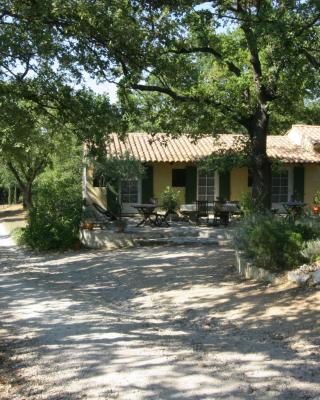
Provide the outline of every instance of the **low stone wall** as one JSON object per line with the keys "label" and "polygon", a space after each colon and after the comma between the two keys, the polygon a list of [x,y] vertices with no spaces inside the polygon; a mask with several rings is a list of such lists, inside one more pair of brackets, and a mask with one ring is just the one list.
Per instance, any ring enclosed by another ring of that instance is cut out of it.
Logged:
{"label": "low stone wall", "polygon": [[255,279],[259,281],[268,282],[272,282],[276,281],[279,277],[279,276],[264,269],[256,267],[246,260],[241,252],[237,251],[236,252],[236,267],[240,275],[244,276],[247,279]]}
{"label": "low stone wall", "polygon": [[112,250],[120,248],[133,246],[137,245],[137,236],[134,234],[126,233],[108,232],[105,230],[93,230],[81,229],[80,232],[80,240],[86,247],[96,249],[101,249]]}
{"label": "low stone wall", "polygon": [[188,236],[184,234],[180,235],[176,233],[177,236],[173,236],[173,232],[142,232],[136,233],[128,232],[118,233],[114,231],[95,229],[91,230],[85,229],[80,229],[80,239],[83,245],[89,248],[98,249],[114,250],[121,248],[137,246],[173,245],[221,245],[221,246],[229,244],[229,241],[225,239],[217,237],[205,237],[192,235]]}

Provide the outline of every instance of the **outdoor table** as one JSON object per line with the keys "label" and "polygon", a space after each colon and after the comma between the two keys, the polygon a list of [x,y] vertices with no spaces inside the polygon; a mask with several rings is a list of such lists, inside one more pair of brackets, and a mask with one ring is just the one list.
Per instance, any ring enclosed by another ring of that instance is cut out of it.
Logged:
{"label": "outdoor table", "polygon": [[156,213],[154,212],[157,207],[157,205],[155,204],[151,204],[147,203],[149,204],[132,204],[133,208],[137,209],[138,213],[141,215],[142,219],[136,226],[138,227],[142,225],[145,225],[149,223],[151,225],[155,225],[155,223],[156,219],[152,219],[151,217],[154,216],[156,217]]}
{"label": "outdoor table", "polygon": [[[215,216],[220,218],[221,224],[227,225],[229,221],[230,215],[234,213],[239,213],[239,207],[237,204],[230,202],[224,202],[217,201],[208,203],[208,211],[214,213]],[[197,212],[196,208],[196,204],[182,204],[180,207],[180,212],[188,221],[196,216]]]}
{"label": "outdoor table", "polygon": [[214,204],[213,209],[214,207],[214,213],[215,217],[219,217],[220,219],[220,223],[226,226],[229,224],[230,216],[232,214],[239,213],[239,207],[236,203],[228,202],[216,201]]}
{"label": "outdoor table", "polygon": [[306,203],[298,201],[292,201],[284,203],[283,202],[283,207],[287,214],[286,219],[290,219],[290,218],[294,219],[300,217],[303,213],[304,208],[306,205]]}

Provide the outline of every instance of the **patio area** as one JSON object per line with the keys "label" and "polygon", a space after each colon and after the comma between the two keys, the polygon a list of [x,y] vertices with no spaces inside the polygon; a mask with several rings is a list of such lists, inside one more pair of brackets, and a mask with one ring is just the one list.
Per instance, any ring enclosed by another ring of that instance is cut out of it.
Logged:
{"label": "patio area", "polygon": [[231,220],[229,225],[226,227],[222,225],[214,226],[209,222],[209,226],[205,223],[197,225],[183,221],[171,221],[169,218],[169,226],[156,226],[148,224],[141,226],[136,226],[142,218],[138,217],[123,217],[127,224],[126,228],[124,232],[117,232],[117,228],[113,222],[108,223],[104,229],[95,228],[91,230],[83,228],[80,232],[80,240],[87,248],[102,248],[110,250],[126,247],[139,246],[166,245],[201,244],[223,245],[229,243],[234,229],[237,224],[237,220]]}

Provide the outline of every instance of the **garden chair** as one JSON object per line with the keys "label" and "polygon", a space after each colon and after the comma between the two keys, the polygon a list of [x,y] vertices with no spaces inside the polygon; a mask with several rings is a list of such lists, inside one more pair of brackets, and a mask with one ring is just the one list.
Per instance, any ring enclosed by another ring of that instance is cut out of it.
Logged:
{"label": "garden chair", "polygon": [[200,223],[200,219],[202,218],[206,218],[206,221],[208,225],[209,219],[209,214],[208,201],[206,200],[197,200],[196,203],[196,220],[198,224]]}
{"label": "garden chair", "polygon": [[118,218],[116,214],[109,210],[102,207],[98,204],[96,203],[92,203],[93,206],[98,213],[107,218],[108,218],[109,221],[113,221],[118,220]]}
{"label": "garden chair", "polygon": [[154,224],[157,226],[161,226],[165,224],[168,228],[170,226],[168,222],[168,218],[170,214],[175,213],[175,211],[171,210],[166,210],[164,214],[158,213],[160,212],[155,213],[156,218],[155,219]]}

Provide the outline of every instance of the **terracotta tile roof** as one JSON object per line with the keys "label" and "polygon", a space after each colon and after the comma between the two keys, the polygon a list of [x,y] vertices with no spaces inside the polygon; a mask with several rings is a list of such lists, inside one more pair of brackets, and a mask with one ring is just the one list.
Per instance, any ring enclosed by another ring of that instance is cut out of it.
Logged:
{"label": "terracotta tile roof", "polygon": [[[224,149],[231,149],[235,147],[242,136],[233,134],[222,134],[217,137],[205,136],[195,142],[186,135],[182,135],[177,138],[173,138],[165,134],[158,134],[154,136],[144,133],[129,133],[123,143],[116,134],[112,135],[107,145],[107,152],[114,155],[121,154],[128,152],[143,162],[192,162],[218,152]],[[316,143],[320,143],[320,126],[294,125],[290,131],[285,135],[281,136],[269,135],[267,141],[267,153],[269,157],[276,158],[284,162],[293,163],[320,163],[320,153],[311,146]],[[304,138],[300,142],[292,138],[291,131],[294,130],[296,136]]]}

